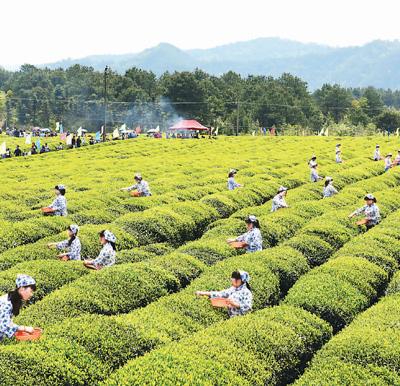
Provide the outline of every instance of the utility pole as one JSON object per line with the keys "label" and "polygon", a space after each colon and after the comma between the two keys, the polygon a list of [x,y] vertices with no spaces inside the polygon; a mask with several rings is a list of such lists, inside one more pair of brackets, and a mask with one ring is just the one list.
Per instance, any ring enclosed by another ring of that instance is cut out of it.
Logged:
{"label": "utility pole", "polygon": [[239,126],[240,110],[240,103],[238,99],[237,101],[237,112],[236,129],[236,136],[238,136],[239,132]]}
{"label": "utility pole", "polygon": [[104,123],[102,136],[103,138],[103,142],[107,141],[106,140],[106,130],[107,112],[107,78],[109,70],[109,67],[106,65],[104,72]]}

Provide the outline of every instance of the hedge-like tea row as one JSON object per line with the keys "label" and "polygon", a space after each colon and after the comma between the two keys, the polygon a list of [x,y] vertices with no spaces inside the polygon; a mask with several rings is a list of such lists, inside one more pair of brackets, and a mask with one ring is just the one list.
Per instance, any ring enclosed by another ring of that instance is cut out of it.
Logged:
{"label": "hedge-like tea row", "polygon": [[[37,306],[38,312],[34,306],[33,311],[28,311],[27,314],[40,312],[44,313],[47,317],[39,319],[51,323],[58,321],[65,316],[65,312],[57,313],[54,317],[56,304],[70,302],[66,300],[60,301],[59,298],[65,296],[65,291],[69,291],[76,290],[74,283],[73,283],[64,290],[60,292],[60,295],[45,299],[44,302]],[[220,248],[223,252],[218,255],[215,261],[209,259],[209,252],[212,251],[212,244],[208,243],[206,252],[201,246],[200,249],[194,245],[189,246],[189,251],[186,246],[180,250],[183,252],[191,254],[207,264],[211,264],[220,259],[237,253],[222,240],[218,240],[218,242],[214,244],[217,252]],[[195,207],[196,210],[191,212],[191,217],[196,219],[196,223],[200,226],[204,226],[210,221],[210,217],[214,214],[210,207],[206,215],[203,214],[205,209],[202,203],[199,208]],[[194,207],[189,203],[183,203],[178,206],[175,205],[174,209],[176,214],[185,213]],[[98,285],[102,282],[102,276],[97,276],[88,278],[84,281],[89,281]],[[76,313],[82,311],[87,306],[77,307],[76,302],[69,304],[69,307],[73,307]],[[114,278],[117,282],[121,274],[122,277],[121,281],[124,281],[124,274],[120,269],[117,273],[113,272]],[[104,312],[108,313],[109,311],[98,310],[92,306],[88,307],[95,312],[103,313]],[[151,256],[144,256],[143,260],[151,259]],[[77,283],[79,293],[80,282]],[[86,226],[85,229],[88,234],[87,228],[91,226]],[[208,256],[206,260],[204,260],[204,256]],[[76,296],[78,303],[80,298]],[[132,258],[129,256],[128,260]],[[125,310],[118,310],[122,312]]]}
{"label": "hedge-like tea row", "polygon": [[[211,384],[219,383],[220,375],[225,379],[229,379],[228,385],[232,382],[229,374],[234,371],[233,379],[244,374],[243,379],[239,377],[238,382],[244,384],[282,384],[292,381],[296,376],[296,370],[302,369],[300,364],[304,364],[307,359],[303,354],[298,352],[287,342],[283,347],[279,337],[270,344],[270,351],[266,352],[263,364],[270,372],[265,373],[261,370],[246,373],[242,366],[249,366],[246,360],[236,362],[236,367],[229,365],[230,352],[236,348],[231,345],[218,346],[217,334],[225,336],[233,334],[232,341],[241,341],[240,329],[231,328],[230,324],[240,324],[240,319],[245,320],[245,324],[250,331],[254,331],[255,336],[259,338],[259,332],[257,323],[253,321],[254,315],[250,315],[245,318],[238,318],[218,326],[212,327],[174,345],[169,345],[128,363],[128,364],[109,378],[105,384],[109,385],[120,384],[138,384],[146,379],[151,383],[160,384],[184,384],[191,376],[200,381],[208,379]],[[325,299],[324,284],[330,277],[337,278],[347,278],[349,286],[342,283],[336,283],[339,287],[338,292],[344,292],[343,288],[349,289],[352,285],[366,297],[372,298],[382,291],[387,278],[385,271],[361,258],[338,257],[304,275],[303,277],[311,277],[315,274],[318,279],[321,290],[318,297]],[[296,359],[295,365],[291,361],[284,371],[276,365],[275,354],[281,359],[281,352],[293,354]],[[207,363],[211,355],[213,362],[228,363],[228,374],[215,373],[211,367],[201,363]],[[292,289],[297,288],[300,299],[302,288],[307,302],[307,289],[297,286],[303,281],[301,277]],[[262,356],[263,346],[253,343],[255,353]],[[217,347],[215,353],[205,342],[215,342]],[[394,217],[399,218],[400,214],[398,211],[387,223],[393,223]],[[308,356],[320,347],[309,347]],[[192,363],[200,363],[199,367],[195,370]],[[326,298],[332,297],[331,292],[326,292]],[[342,302],[346,301],[348,293],[343,296]],[[283,336],[287,338],[291,335],[286,331]],[[338,300],[333,299],[332,304],[339,304]],[[264,311],[256,312],[257,316]],[[366,275],[367,281],[362,281]],[[165,365],[160,364],[160,359]],[[157,367],[162,368],[159,372]]]}
{"label": "hedge-like tea row", "polygon": [[[398,262],[395,258],[400,254],[400,244],[396,238],[392,238],[392,243],[389,236],[381,236],[381,243],[379,233],[372,230],[366,234],[354,239],[335,254],[335,258],[306,274],[290,289],[285,301],[289,305],[301,307],[319,316],[330,323],[336,332],[351,322],[357,314],[371,305],[383,291],[387,284],[391,273],[398,268]],[[396,213],[389,217],[388,227],[400,231],[400,225],[392,220],[400,218],[400,213]],[[400,191],[391,191],[391,194],[397,196],[400,203]],[[385,206],[384,191],[382,194],[381,207]],[[385,229],[385,221],[375,229]],[[356,247],[354,257],[351,253],[353,243]],[[369,240],[373,240],[374,248],[372,252],[371,247]],[[361,247],[365,239],[364,249]],[[386,248],[391,243],[391,249]],[[400,204],[396,204],[399,209]]]}
{"label": "hedge-like tea row", "polygon": [[178,254],[169,254],[167,258],[163,256],[155,258],[148,262],[118,265],[105,270],[94,272],[79,279],[46,296],[43,300],[30,307],[18,318],[21,323],[45,326],[62,320],[68,317],[80,316],[86,313],[94,313],[110,315],[122,312],[128,312],[136,308],[145,306],[158,298],[171,292],[175,292],[189,281],[192,276],[197,277],[203,271],[205,266],[196,259],[188,255]]}
{"label": "hedge-like tea row", "polygon": [[154,384],[161,385],[209,384],[244,385],[285,384],[305,362],[313,351],[321,346],[331,335],[330,326],[318,318],[303,310],[292,307],[282,306],[264,310],[242,318],[235,318],[185,339],[178,343],[166,346],[132,362],[111,376],[104,384],[111,386]]}
{"label": "hedge-like tea row", "polygon": [[395,294],[384,298],[375,305],[361,314],[345,329],[328,342],[316,355],[313,359],[310,366],[294,385],[400,385],[400,349],[399,345],[400,337],[400,332],[398,327],[400,310],[400,294]]}
{"label": "hedge-like tea row", "polygon": [[[254,254],[250,258],[246,254],[246,261],[239,257],[228,259],[212,268],[209,274],[204,274],[189,287],[178,294],[166,297],[155,303],[126,317],[108,318],[89,316],[76,319],[65,319],[61,325],[56,325],[47,329],[48,337],[60,336],[79,343],[91,352],[97,352],[103,360],[117,367],[131,357],[139,355],[160,344],[186,336],[192,331],[200,330],[209,325],[226,318],[225,314],[210,308],[206,301],[193,297],[193,291],[202,288],[217,288],[223,285],[229,272],[238,268],[238,262],[251,272],[257,272],[254,267],[245,266],[252,260],[257,259],[262,265],[266,265],[279,277],[281,289],[277,288],[274,292],[264,290],[256,297],[264,299],[265,304],[272,304],[276,301],[280,291],[285,292],[308,268],[306,261],[299,253],[290,248],[277,248]],[[110,339],[111,335],[103,334],[88,337],[83,331],[85,325],[89,325],[96,331],[104,331],[110,328],[110,333],[114,333],[116,329],[122,328],[126,333],[119,331],[117,340]],[[256,303],[254,307],[259,309],[261,305]],[[218,277],[218,282],[213,281]]]}

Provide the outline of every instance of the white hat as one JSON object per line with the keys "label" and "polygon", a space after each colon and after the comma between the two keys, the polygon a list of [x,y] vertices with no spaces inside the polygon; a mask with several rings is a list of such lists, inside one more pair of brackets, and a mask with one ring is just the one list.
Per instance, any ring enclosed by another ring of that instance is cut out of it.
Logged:
{"label": "white hat", "polygon": [[278,193],[280,193],[288,190],[286,187],[282,186],[280,186],[278,190]]}
{"label": "white hat", "polygon": [[333,181],[333,178],[329,176],[326,176],[325,180],[326,178],[326,181]]}
{"label": "white hat", "polygon": [[142,180],[142,177],[140,173],[136,173],[134,177],[134,178],[138,180]]}

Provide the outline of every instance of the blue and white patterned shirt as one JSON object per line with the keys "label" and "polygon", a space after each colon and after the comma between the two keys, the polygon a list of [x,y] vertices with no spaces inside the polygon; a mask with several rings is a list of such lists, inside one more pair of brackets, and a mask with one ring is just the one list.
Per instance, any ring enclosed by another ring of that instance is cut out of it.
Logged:
{"label": "blue and white patterned shirt", "polygon": [[281,208],[287,208],[288,206],[285,200],[285,199],[286,198],[279,193],[273,198],[272,203],[272,207],[271,212],[274,212]]}
{"label": "blue and white patterned shirt", "polygon": [[99,268],[108,267],[114,265],[116,261],[116,253],[110,243],[106,243],[101,250],[98,257],[92,262],[93,265]]}
{"label": "blue and white patterned shirt", "polygon": [[232,307],[228,307],[228,313],[230,317],[232,317],[244,315],[250,311],[251,311],[252,307],[253,296],[251,292],[247,287],[245,283],[239,287],[231,287],[227,289],[220,291],[211,291],[211,298],[228,298],[233,300],[234,302],[239,304],[239,308]]}
{"label": "blue and white patterned shirt", "polygon": [[143,180],[138,183],[131,186],[126,190],[131,191],[136,189],[141,196],[151,196],[151,194],[148,182]]}
{"label": "blue and white patterned shirt", "polygon": [[227,184],[228,190],[233,190],[241,186],[241,185],[235,182],[234,177],[230,177],[228,178],[228,182]]}
{"label": "blue and white patterned shirt", "polygon": [[369,220],[368,224],[371,225],[375,225],[379,223],[380,221],[380,211],[378,207],[374,202],[372,205],[366,205],[356,210],[353,214],[357,215],[364,214],[367,220]]}
{"label": "blue and white patterned shirt", "polygon": [[50,206],[50,208],[54,209],[55,210],[54,214],[57,216],[67,216],[67,202],[66,197],[62,195],[58,195]]}
{"label": "blue and white patterned shirt", "polygon": [[311,176],[310,174],[311,182],[318,182],[322,177],[319,176],[317,170],[314,168],[312,168],[311,171]]}
{"label": "blue and white patterned shirt", "polygon": [[254,228],[242,235],[236,238],[236,241],[243,242],[247,243],[246,252],[250,253],[252,252],[261,251],[262,249],[262,236],[259,228]]}
{"label": "blue and white patterned shirt", "polygon": [[5,337],[12,338],[18,329],[19,326],[12,321],[13,313],[13,307],[11,302],[8,297],[8,294],[7,294],[0,297],[0,340],[4,339]]}
{"label": "blue and white patterned shirt", "polygon": [[71,245],[69,245],[69,240],[65,240],[61,242],[57,243],[56,247],[60,250],[66,250],[66,254],[67,253],[70,260],[81,260],[81,243],[78,237],[74,237],[76,238],[72,241]]}
{"label": "blue and white patterned shirt", "polygon": [[328,197],[332,197],[334,195],[338,193],[338,192],[332,184],[328,184],[328,186],[324,187],[323,190],[323,196],[324,198]]}

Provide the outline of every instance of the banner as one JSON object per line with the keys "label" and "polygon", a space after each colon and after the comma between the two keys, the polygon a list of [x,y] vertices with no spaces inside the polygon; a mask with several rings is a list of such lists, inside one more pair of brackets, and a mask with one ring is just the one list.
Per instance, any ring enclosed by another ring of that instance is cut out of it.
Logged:
{"label": "banner", "polygon": [[58,122],[56,122],[56,131],[59,131],[60,129],[60,123]]}
{"label": "banner", "polygon": [[3,142],[0,146],[0,155],[2,155],[6,154],[7,149],[6,146],[6,142]]}
{"label": "banner", "polygon": [[32,141],[32,136],[33,135],[30,134],[26,135],[25,142],[26,145],[31,145]]}
{"label": "banner", "polygon": [[219,129],[217,126],[217,130],[216,128],[214,135],[217,136],[218,135],[218,131]]}
{"label": "banner", "polygon": [[328,133],[329,128],[328,127],[325,131],[325,136],[326,136],[330,135]]}
{"label": "banner", "polygon": [[119,138],[119,131],[120,130],[116,129],[113,131],[112,138],[115,139]]}

